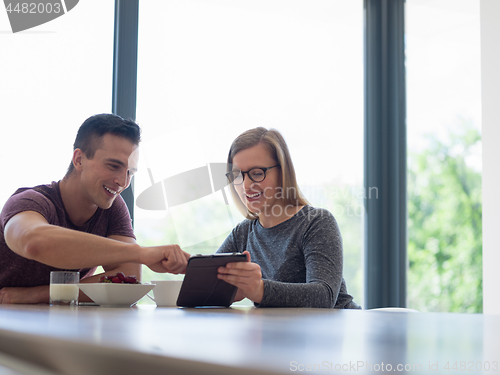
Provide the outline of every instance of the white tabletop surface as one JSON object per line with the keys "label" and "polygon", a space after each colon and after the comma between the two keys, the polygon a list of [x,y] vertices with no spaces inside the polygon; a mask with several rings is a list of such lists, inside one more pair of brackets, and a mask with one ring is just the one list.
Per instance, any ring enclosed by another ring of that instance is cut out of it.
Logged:
{"label": "white tabletop surface", "polygon": [[[169,369],[175,374],[205,373],[210,374],[272,374],[320,372],[327,373],[399,373],[399,369],[422,373],[474,374],[479,373],[491,374],[500,373],[500,348],[498,336],[500,332],[500,316],[488,316],[480,314],[410,313],[319,309],[215,308],[188,309],[139,306],[128,308],[109,308],[82,306],[76,308],[41,305],[2,305],[0,309],[0,353],[56,373],[67,374],[104,374],[117,373],[166,374]],[[460,365],[476,370],[460,371]]]}

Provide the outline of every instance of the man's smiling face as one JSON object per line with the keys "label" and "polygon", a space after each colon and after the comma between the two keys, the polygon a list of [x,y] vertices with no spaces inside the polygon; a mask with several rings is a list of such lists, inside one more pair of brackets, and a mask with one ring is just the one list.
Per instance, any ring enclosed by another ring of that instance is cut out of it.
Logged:
{"label": "man's smiling face", "polygon": [[102,209],[106,209],[110,208],[115,198],[124,190],[129,186],[133,174],[137,171],[138,157],[138,146],[129,141],[128,139],[110,134],[105,134],[99,147],[96,151],[93,158],[89,160],[83,153],[81,159],[82,167],[81,176],[82,190],[88,203],[96,205]]}

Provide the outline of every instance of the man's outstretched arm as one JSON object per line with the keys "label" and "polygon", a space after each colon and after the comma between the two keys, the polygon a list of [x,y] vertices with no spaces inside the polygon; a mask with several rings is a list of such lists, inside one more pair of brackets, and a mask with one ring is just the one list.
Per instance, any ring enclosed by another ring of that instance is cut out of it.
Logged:
{"label": "man's outstretched arm", "polygon": [[[126,275],[136,275],[140,280],[141,274],[141,264],[145,264],[156,272],[184,273],[190,254],[183,251],[176,245],[168,245],[152,247],[140,247],[133,238],[122,236],[111,236],[107,238],[68,229],[48,224],[44,217],[34,211],[28,211],[17,214],[8,221],[4,233],[8,247],[21,256],[30,259],[59,268],[69,269],[89,268],[102,265],[105,274],[114,274],[121,271]],[[49,299],[49,285],[33,287],[8,287],[0,289],[0,303],[47,303]],[[87,277],[82,282],[97,282],[103,274]],[[91,300],[81,293],[81,301]]]}
{"label": "man's outstretched arm", "polygon": [[6,242],[10,249],[22,257],[55,267],[65,269],[71,269],[88,268],[98,266],[109,266],[126,263],[145,264],[156,272],[184,273],[190,255],[182,250],[176,245],[169,245],[150,247],[142,247],[135,243],[129,243],[110,238],[106,238],[49,224],[41,214],[31,211],[26,211],[18,214],[11,218],[6,225],[4,233]]}

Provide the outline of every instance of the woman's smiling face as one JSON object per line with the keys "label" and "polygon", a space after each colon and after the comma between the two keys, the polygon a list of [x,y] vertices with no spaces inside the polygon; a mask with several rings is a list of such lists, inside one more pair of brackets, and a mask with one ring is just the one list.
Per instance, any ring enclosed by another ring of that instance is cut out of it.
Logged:
{"label": "woman's smiling face", "polygon": [[[244,175],[244,180],[242,184],[234,186],[239,197],[248,210],[260,216],[261,214],[272,215],[272,207],[276,205],[281,205],[282,190],[281,187],[281,171],[279,167],[268,169],[265,173],[266,177],[262,182],[255,182],[250,179],[246,173]],[[238,169],[244,172],[248,171],[253,168],[268,168],[279,164],[273,157],[268,149],[262,143],[257,145],[240,151],[233,156],[233,169]]]}

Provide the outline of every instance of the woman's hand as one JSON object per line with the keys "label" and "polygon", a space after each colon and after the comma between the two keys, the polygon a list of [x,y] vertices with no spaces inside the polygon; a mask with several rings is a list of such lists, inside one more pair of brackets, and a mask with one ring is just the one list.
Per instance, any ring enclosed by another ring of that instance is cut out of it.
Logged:
{"label": "woman's hand", "polygon": [[251,258],[249,252],[247,250],[243,253],[247,255],[247,262],[233,262],[229,263],[224,267],[219,267],[218,272],[218,278],[227,282],[239,288],[238,294],[242,293],[244,297],[249,299],[254,302],[259,303],[262,301],[264,290],[264,282],[263,284],[261,269],[259,265],[255,263],[251,263]]}

